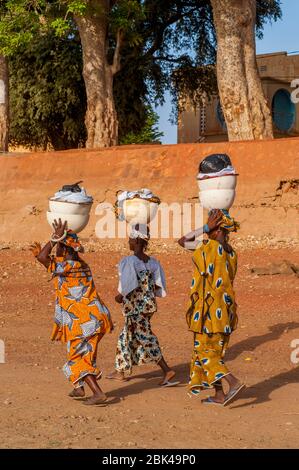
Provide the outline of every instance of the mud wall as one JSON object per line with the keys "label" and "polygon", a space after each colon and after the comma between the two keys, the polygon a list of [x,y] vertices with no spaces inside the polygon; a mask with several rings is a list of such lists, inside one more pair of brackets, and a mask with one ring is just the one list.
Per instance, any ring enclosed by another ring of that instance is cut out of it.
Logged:
{"label": "mud wall", "polygon": [[[84,185],[95,200],[95,206],[105,199],[109,202],[115,202],[115,192],[119,189],[135,189],[148,186],[166,202],[194,202],[198,193],[196,177],[199,162],[208,154],[216,152],[225,152],[230,155],[239,175],[235,204],[231,211],[242,224],[241,236],[266,236],[285,239],[298,238],[298,206],[299,164],[299,139],[283,139],[274,141],[226,143],[166,145],[148,146],[129,146],[89,151],[85,150],[9,155],[0,157],[0,241],[31,241],[37,239],[45,239],[49,236],[50,230],[45,218],[48,203],[46,199],[64,184],[84,179]],[[93,212],[88,226],[82,233],[83,237],[94,236],[94,229],[97,218]]]}

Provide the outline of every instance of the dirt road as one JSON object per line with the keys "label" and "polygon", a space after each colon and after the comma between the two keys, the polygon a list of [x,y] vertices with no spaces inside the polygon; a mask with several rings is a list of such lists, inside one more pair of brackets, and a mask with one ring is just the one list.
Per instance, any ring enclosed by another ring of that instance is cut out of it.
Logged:
{"label": "dirt road", "polygon": [[[160,389],[158,385],[160,373],[155,367],[147,366],[135,370],[131,380],[122,384],[103,379],[101,384],[113,402],[108,407],[88,407],[67,397],[70,387],[60,369],[65,360],[65,345],[53,344],[49,340],[53,314],[53,287],[46,272],[32,258],[28,252],[12,248],[0,251],[0,338],[6,342],[6,364],[0,364],[0,447],[5,448],[265,448],[299,448],[299,369],[291,360],[291,342],[299,337],[298,280],[295,275],[257,276],[250,273],[249,268],[286,259],[298,263],[299,254],[293,250],[252,250],[239,252],[239,270],[235,286],[239,310],[239,329],[233,334],[226,360],[232,371],[249,386],[238,401],[225,408],[202,405],[199,399],[188,398],[186,387],[193,336],[186,330],[185,309],[192,269],[190,253],[157,254],[165,269],[168,283],[168,296],[159,302],[159,311],[153,318],[154,330],[158,335],[166,359],[175,369],[182,385],[176,388]],[[117,326],[114,333],[104,338],[100,346],[98,361],[104,373],[111,372],[118,332],[122,324],[121,312],[113,300],[117,282],[116,266],[121,253],[92,252],[85,255],[92,268],[99,293],[110,307]]]}

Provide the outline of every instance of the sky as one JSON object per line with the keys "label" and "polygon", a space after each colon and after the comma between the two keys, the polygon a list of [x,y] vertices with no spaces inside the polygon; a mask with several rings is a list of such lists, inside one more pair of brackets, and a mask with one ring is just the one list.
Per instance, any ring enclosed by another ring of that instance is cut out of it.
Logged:
{"label": "sky", "polygon": [[[272,24],[267,24],[264,29],[264,36],[262,40],[257,40],[257,54],[269,53],[281,51],[292,52],[299,51],[299,38],[298,31],[299,9],[299,0],[283,0],[281,5],[282,11],[282,19]],[[171,101],[169,93],[165,93],[165,105],[157,107],[156,111],[159,116],[159,130],[164,133],[164,137],[161,139],[163,144],[173,144],[177,143],[177,126],[170,123],[169,119],[171,112]]]}

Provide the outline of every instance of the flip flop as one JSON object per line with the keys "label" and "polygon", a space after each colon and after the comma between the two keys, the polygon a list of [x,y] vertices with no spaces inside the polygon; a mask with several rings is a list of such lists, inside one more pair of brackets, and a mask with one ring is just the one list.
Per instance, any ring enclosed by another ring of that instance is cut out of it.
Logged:
{"label": "flip flop", "polygon": [[98,406],[100,405],[107,406],[108,397],[105,399],[97,399],[93,397],[89,397],[82,403],[86,406]]}
{"label": "flip flop", "polygon": [[245,388],[245,384],[241,384],[238,388],[234,389],[227,394],[227,398],[225,400],[223,404],[223,406],[225,406],[230,403],[231,403],[234,398]]}
{"label": "flip flop", "polygon": [[164,382],[160,385],[160,386],[164,388],[168,387],[172,387],[177,385],[180,384],[180,381],[170,382],[172,381],[166,381]]}
{"label": "flip flop", "polygon": [[208,398],[201,400],[201,403],[207,405],[213,405],[220,406],[224,406],[224,403],[216,402],[212,397],[208,397]]}

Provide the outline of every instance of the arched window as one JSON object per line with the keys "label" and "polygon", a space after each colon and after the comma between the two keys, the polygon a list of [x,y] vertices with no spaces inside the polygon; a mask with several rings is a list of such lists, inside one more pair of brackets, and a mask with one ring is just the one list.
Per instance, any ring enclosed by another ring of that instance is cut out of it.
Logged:
{"label": "arched window", "polygon": [[224,131],[227,131],[227,128],[223,112],[222,107],[219,99],[216,106],[216,114],[218,121],[219,122],[221,126]]}
{"label": "arched window", "polygon": [[295,104],[291,101],[291,96],[288,90],[284,89],[280,89],[273,95],[272,106],[272,114],[274,123],[278,130],[283,132],[287,132],[291,130],[295,122],[296,110]]}

